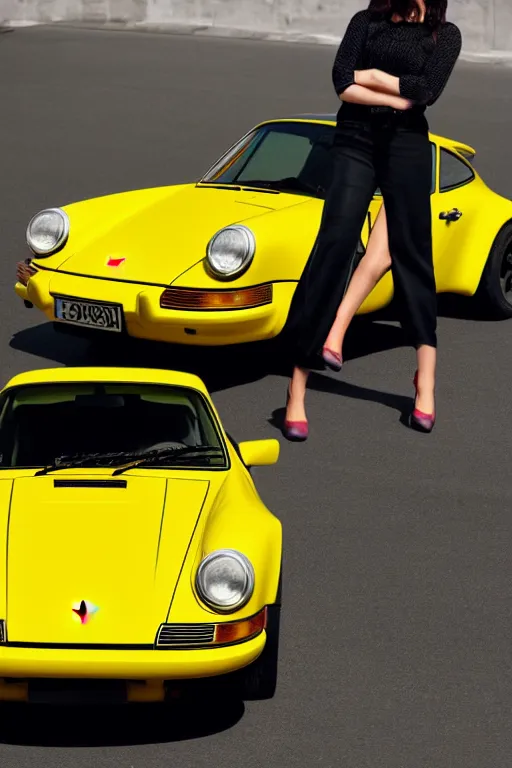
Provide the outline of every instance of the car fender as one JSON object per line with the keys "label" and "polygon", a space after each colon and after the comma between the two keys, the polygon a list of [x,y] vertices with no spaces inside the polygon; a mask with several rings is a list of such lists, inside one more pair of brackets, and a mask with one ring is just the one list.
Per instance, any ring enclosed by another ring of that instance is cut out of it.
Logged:
{"label": "car fender", "polygon": [[[282,524],[265,506],[258,495],[247,471],[237,459],[216,494],[214,500],[209,502],[209,509],[204,510],[192,538],[172,602],[168,621],[231,621],[254,615],[264,606],[275,602],[278,594],[282,555]],[[254,591],[249,601],[237,612],[225,615],[217,613],[202,604],[195,590],[195,581],[197,570],[204,557],[218,549],[234,549],[245,555],[254,567],[255,581]]]}
{"label": "car fender", "polygon": [[447,292],[454,292],[473,297],[477,290],[495,240],[504,226],[512,221],[512,202],[487,189],[486,203],[480,208],[472,223],[465,230],[465,235],[457,242],[457,248],[450,256],[450,266],[445,265],[443,270],[444,274],[443,289]]}
{"label": "car fender", "polygon": [[176,185],[171,186],[129,191],[88,199],[62,206],[62,210],[68,215],[70,225],[69,236],[63,247],[55,253],[47,257],[33,256],[34,265],[40,264],[44,268],[55,270],[61,268],[70,257],[131,216],[152,205],[160,200],[171,197],[185,187],[194,185]]}
{"label": "car fender", "polygon": [[[323,207],[323,200],[307,199],[297,197],[297,203],[289,207],[268,212],[235,222],[251,229],[255,237],[256,245],[254,258],[246,270],[234,279],[220,279],[211,274],[207,267],[206,257],[202,259],[180,275],[171,283],[173,287],[199,287],[205,289],[231,288],[235,289],[269,282],[298,281],[306,263],[317,235]],[[205,254],[207,244],[209,238],[205,238]]]}

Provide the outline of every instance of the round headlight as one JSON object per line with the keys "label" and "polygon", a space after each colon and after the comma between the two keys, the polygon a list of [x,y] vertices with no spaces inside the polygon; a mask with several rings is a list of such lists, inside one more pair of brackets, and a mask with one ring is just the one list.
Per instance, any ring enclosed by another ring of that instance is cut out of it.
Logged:
{"label": "round headlight", "polygon": [[234,277],[244,270],[253,259],[255,251],[255,239],[251,230],[241,225],[235,225],[224,228],[215,234],[208,245],[207,252],[208,264],[215,275],[219,277]]}
{"label": "round headlight", "polygon": [[204,603],[218,612],[232,612],[242,607],[251,597],[254,587],[254,572],[251,562],[242,554],[233,550],[218,550],[207,556],[199,566],[196,578],[196,585],[199,596]]}
{"label": "round headlight", "polygon": [[44,210],[35,215],[30,222],[27,228],[26,237],[29,248],[37,255],[50,255],[63,245],[67,239],[69,234],[69,220],[67,214],[61,209],[56,208]]}

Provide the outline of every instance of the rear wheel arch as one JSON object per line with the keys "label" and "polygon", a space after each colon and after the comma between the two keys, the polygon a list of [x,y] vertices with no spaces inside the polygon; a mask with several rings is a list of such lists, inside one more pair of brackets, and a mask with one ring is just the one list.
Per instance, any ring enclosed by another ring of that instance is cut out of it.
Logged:
{"label": "rear wheel arch", "polygon": [[486,311],[497,319],[504,319],[512,317],[512,218],[502,225],[494,239],[482,271],[476,295]]}

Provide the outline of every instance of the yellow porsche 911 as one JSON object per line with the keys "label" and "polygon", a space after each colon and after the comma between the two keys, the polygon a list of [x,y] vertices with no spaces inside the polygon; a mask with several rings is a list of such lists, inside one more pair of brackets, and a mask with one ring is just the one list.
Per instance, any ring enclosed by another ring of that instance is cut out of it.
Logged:
{"label": "yellow porsche 911", "polygon": [[0,700],[46,702],[99,697],[102,701],[147,702],[179,697],[185,691],[216,687],[246,699],[271,699],[276,688],[281,590],[282,531],[280,522],[261,502],[250,472],[251,466],[275,464],[280,444],[274,440],[235,443],[224,430],[203,383],[193,375],[163,371],[130,369],[60,368],[26,373],[13,378],[0,394]]}
{"label": "yellow porsche 911", "polygon": [[[196,183],[115,194],[40,212],[30,221],[26,236],[33,257],[18,265],[16,291],[28,307],[36,306],[62,331],[120,335],[184,344],[223,345],[268,339],[278,336],[285,325],[291,300],[315,240],[332,169],[331,148],[335,125],[335,116],[312,116],[263,122],[241,139]],[[512,317],[512,202],[489,190],[471,164],[475,151],[466,144],[432,135],[432,204],[435,271],[438,291],[481,297],[496,317]],[[379,283],[359,311],[367,314],[387,306],[394,295],[390,272]],[[369,210],[354,263],[362,254],[382,201],[378,189]]]}

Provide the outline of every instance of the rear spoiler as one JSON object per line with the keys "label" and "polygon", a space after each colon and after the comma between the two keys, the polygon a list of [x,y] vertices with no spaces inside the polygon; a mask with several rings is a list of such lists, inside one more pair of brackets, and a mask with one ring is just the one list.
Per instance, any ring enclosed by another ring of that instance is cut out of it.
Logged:
{"label": "rear spoiler", "polygon": [[474,158],[476,154],[476,150],[468,145],[463,144],[458,142],[452,142],[452,148],[461,155],[470,161]]}

